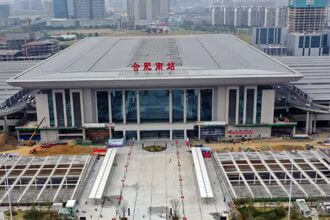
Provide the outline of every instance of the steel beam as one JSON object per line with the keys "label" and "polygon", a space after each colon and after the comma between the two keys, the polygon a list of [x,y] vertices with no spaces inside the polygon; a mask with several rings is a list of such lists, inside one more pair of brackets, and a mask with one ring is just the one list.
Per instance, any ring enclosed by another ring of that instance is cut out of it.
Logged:
{"label": "steel beam", "polygon": [[240,176],[241,176],[244,183],[252,196],[252,198],[255,198],[254,194],[250,187],[241,171],[234,158],[232,154],[230,154],[232,153],[228,151],[228,153],[230,156],[233,162],[233,163],[237,170]]}
{"label": "steel beam", "polygon": [[38,170],[32,178],[19,198],[17,201],[17,203],[19,203],[26,193],[30,188],[32,184],[35,180],[37,176],[38,176],[42,169],[45,165],[47,161],[49,158],[49,156],[47,156],[46,159],[45,158],[42,164]]}
{"label": "steel beam", "polygon": [[73,199],[77,191],[81,181],[82,181],[82,179],[86,170],[88,163],[89,165],[92,158],[93,157],[89,155],[84,164],[84,166],[82,170],[76,185],[74,190],[71,196],[71,200]]}
{"label": "steel beam", "polygon": [[309,161],[309,159],[304,156],[303,153],[302,153],[299,151],[298,150],[298,154],[303,158],[306,163],[314,169],[317,173],[318,174],[323,178],[323,180],[327,182],[327,184],[330,184],[330,180],[321,172],[316,168],[314,164]]}
{"label": "steel beam", "polygon": [[259,181],[263,186],[267,192],[269,194],[271,198],[273,198],[272,194],[269,189],[266,185],[261,177],[260,177],[258,172],[252,164],[249,158],[246,154],[245,152],[242,152],[247,161],[247,162],[253,171]]}
{"label": "steel beam", "polygon": [[256,153],[260,159],[262,163],[266,168],[268,171],[271,177],[272,176],[276,182],[282,189],[287,195],[289,198],[289,193],[285,188],[281,182],[273,172],[266,162],[264,160],[256,150]]}
{"label": "steel beam", "polygon": [[224,174],[225,178],[228,183],[231,190],[232,191],[235,198],[236,199],[238,198],[236,193],[227,175],[226,171],[225,171],[221,162],[217,154],[218,153],[214,153],[214,157],[219,165],[221,170]]}
{"label": "steel beam", "polygon": [[0,205],[3,201],[8,195],[12,190],[23,175],[25,172],[29,167],[32,163],[35,158],[36,157],[33,157],[28,164],[20,174],[18,177],[17,176],[14,182],[6,192],[2,198],[1,197],[0,203]]}
{"label": "steel beam", "polygon": [[308,175],[299,165],[295,163],[291,156],[286,152],[288,151],[284,151],[285,153],[289,158],[290,162],[294,164],[305,178],[320,191],[323,196],[326,196],[326,193],[311,179]]}
{"label": "steel beam", "polygon": [[72,167],[74,161],[76,157],[76,155],[74,155],[71,161],[70,165],[67,170],[65,174],[62,179],[60,186],[59,185],[58,189],[55,194],[52,201],[55,202],[56,198],[57,198],[58,194],[62,188],[65,180],[66,180],[67,177],[69,172]]}
{"label": "steel beam", "polygon": [[53,169],[51,173],[48,177],[45,183],[39,193],[35,201],[36,202],[37,202],[42,194],[46,188],[48,183],[53,175],[55,171],[58,167],[60,164],[61,159],[62,161],[63,155],[61,155],[56,164],[56,165]]}
{"label": "steel beam", "polygon": [[[9,170],[6,170],[6,174],[2,177],[0,181],[0,185],[2,184],[5,179],[6,181],[6,179],[11,172],[21,159],[23,157],[21,156],[20,156],[11,167]],[[1,162],[4,163],[8,158],[8,157],[3,161]],[[7,166],[6,164],[5,166]]]}
{"label": "steel beam", "polygon": [[305,194],[306,198],[310,197],[309,196],[308,193],[304,191],[304,190],[301,186],[294,178],[291,174],[283,165],[271,151],[269,151],[269,152],[277,163],[282,169],[286,174],[287,176],[291,178],[291,180],[289,181],[291,181],[296,185],[297,185],[300,190]]}

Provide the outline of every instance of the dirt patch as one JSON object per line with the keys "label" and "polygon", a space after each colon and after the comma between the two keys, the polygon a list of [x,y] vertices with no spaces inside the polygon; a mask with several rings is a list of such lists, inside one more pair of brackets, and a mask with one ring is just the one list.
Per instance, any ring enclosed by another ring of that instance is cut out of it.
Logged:
{"label": "dirt patch", "polygon": [[32,155],[37,156],[43,157],[45,156],[64,155],[83,155],[92,154],[93,152],[94,147],[81,146],[77,145],[57,145],[50,148],[43,148],[39,149],[35,154]]}
{"label": "dirt patch", "polygon": [[11,150],[14,150],[18,147],[16,147],[18,142],[17,142],[16,138],[12,135],[10,135],[6,133],[0,133],[0,152]]}

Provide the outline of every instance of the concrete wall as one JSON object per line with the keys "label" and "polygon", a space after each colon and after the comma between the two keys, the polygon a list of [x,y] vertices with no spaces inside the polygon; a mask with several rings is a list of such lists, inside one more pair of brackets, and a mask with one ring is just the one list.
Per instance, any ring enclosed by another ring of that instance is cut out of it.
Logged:
{"label": "concrete wall", "polygon": [[83,94],[83,96],[84,118],[85,123],[92,123],[94,122],[93,117],[93,112],[95,112],[95,108],[93,108],[93,101],[92,103],[94,93],[93,93],[91,89],[83,89],[82,96]]}
{"label": "concrete wall", "polygon": [[41,125],[41,127],[50,127],[49,114],[48,102],[48,98],[47,94],[36,94],[35,97],[36,103],[36,107],[38,124],[40,123],[43,118],[45,118],[44,122]]}
{"label": "concrete wall", "polygon": [[[241,137],[254,139],[263,138],[270,138],[271,136],[271,127],[267,126],[253,127],[244,127],[228,125],[226,129],[226,135],[224,135],[228,138],[243,138]],[[231,133],[232,131],[238,133]],[[239,134],[242,133],[243,135]]]}
{"label": "concrete wall", "polygon": [[44,142],[48,142],[57,141],[58,139],[58,131],[56,130],[41,130],[40,133],[41,137],[41,141]]}
{"label": "concrete wall", "polygon": [[227,107],[227,88],[225,87],[218,87],[216,91],[215,89],[215,95],[214,102],[216,106],[215,117],[215,121],[226,121]]}
{"label": "concrete wall", "polygon": [[263,90],[262,93],[262,99],[261,118],[261,124],[269,124],[273,123],[274,118],[274,114],[275,96],[275,90]]}

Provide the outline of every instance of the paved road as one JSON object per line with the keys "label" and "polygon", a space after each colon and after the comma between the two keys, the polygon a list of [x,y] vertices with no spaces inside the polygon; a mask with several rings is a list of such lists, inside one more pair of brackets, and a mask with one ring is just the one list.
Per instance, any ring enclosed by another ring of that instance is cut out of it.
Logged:
{"label": "paved road", "polygon": [[[171,206],[170,201],[174,199],[180,199],[180,188],[178,162],[176,154],[176,146],[169,144],[167,151],[152,153],[142,150],[141,143],[136,143],[133,148],[129,164],[123,192],[123,199],[130,210],[130,214],[129,219],[135,220],[148,219],[167,219]],[[184,205],[181,204],[179,208],[179,216],[185,214],[189,219],[204,220],[213,219],[218,213],[226,210],[223,200],[223,195],[216,176],[212,162],[209,160],[205,162],[212,182],[212,186],[216,197],[215,200],[209,201],[201,200],[199,196],[196,179],[194,175],[191,154],[186,147],[179,147],[182,180],[182,187],[184,198]],[[91,204],[91,202],[85,203],[92,185],[94,177],[89,178],[87,185],[84,190],[79,209],[87,213],[80,212],[80,216],[87,216],[87,219],[109,219],[112,217],[116,217],[118,196],[121,190],[121,180],[123,179],[125,168],[128,158],[129,147],[119,148],[115,160],[116,166],[113,167],[105,194],[107,198],[103,204]]]}

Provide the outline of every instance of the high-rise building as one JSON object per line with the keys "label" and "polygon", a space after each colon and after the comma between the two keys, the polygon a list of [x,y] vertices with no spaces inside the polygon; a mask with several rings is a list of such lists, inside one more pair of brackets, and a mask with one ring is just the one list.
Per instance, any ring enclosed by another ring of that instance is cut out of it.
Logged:
{"label": "high-rise building", "polygon": [[136,23],[149,23],[155,20],[168,17],[169,13],[169,0],[127,0],[127,16],[130,18],[134,18]]}
{"label": "high-rise building", "polygon": [[75,18],[80,19],[103,19],[105,16],[105,0],[74,0],[74,6]]}
{"label": "high-rise building", "polygon": [[328,0],[290,0],[288,8],[289,12],[289,31],[296,33],[315,33],[323,31],[325,27],[326,23],[326,9]]}
{"label": "high-rise building", "polygon": [[0,4],[0,18],[8,18],[10,15],[10,10],[9,5],[5,4]]}
{"label": "high-rise building", "polygon": [[54,16],[56,18],[68,18],[68,13],[67,0],[53,0],[53,4]]}
{"label": "high-rise building", "polygon": [[41,10],[42,6],[41,8],[42,3],[41,5],[41,0],[30,0],[30,4],[31,10]]}

